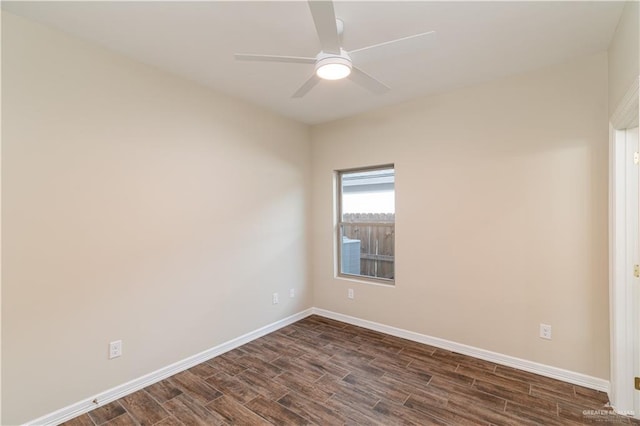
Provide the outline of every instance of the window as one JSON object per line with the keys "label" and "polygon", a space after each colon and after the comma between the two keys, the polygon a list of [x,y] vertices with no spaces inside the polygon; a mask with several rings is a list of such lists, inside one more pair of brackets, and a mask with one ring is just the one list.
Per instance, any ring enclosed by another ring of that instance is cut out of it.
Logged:
{"label": "window", "polygon": [[393,165],[382,166],[337,172],[338,196],[337,210],[338,218],[338,271],[340,276],[356,277],[389,284],[394,284],[395,266],[395,171]]}

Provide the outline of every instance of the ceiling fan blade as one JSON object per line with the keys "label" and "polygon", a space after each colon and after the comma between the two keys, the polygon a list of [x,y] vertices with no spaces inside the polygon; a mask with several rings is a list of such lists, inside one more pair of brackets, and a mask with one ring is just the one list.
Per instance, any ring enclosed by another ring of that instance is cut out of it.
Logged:
{"label": "ceiling fan blade", "polygon": [[272,55],[250,54],[235,54],[235,59],[245,61],[259,61],[274,62],[293,63],[314,64],[317,60],[314,58],[302,57],[284,56]]}
{"label": "ceiling fan blade", "polygon": [[435,38],[435,31],[429,31],[377,44],[350,51],[348,53],[354,62],[364,63],[365,62],[380,59],[394,55],[401,55],[416,52],[429,46]]}
{"label": "ceiling fan blade", "polygon": [[340,41],[337,28],[333,2],[325,0],[309,0],[308,2],[309,6],[320,42],[322,51],[326,53],[331,53],[340,54]]}
{"label": "ceiling fan blade", "polygon": [[390,90],[388,86],[356,67],[352,67],[351,74],[347,77],[355,83],[376,94],[381,94],[386,92]]}
{"label": "ceiling fan blade", "polygon": [[300,98],[307,94],[311,89],[317,85],[320,80],[320,78],[314,73],[292,96],[292,98]]}

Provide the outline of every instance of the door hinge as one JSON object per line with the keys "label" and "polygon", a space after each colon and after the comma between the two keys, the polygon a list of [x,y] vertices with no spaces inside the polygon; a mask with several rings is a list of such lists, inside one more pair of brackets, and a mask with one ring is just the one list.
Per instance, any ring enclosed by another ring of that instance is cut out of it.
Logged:
{"label": "door hinge", "polygon": [[636,264],[635,266],[634,264],[633,274],[634,272],[634,277],[639,278],[640,278],[640,265]]}
{"label": "door hinge", "polygon": [[640,390],[640,377],[635,377],[634,380],[634,385],[636,390]]}
{"label": "door hinge", "polygon": [[640,165],[640,152],[634,152],[633,157],[634,164],[638,165],[639,163]]}

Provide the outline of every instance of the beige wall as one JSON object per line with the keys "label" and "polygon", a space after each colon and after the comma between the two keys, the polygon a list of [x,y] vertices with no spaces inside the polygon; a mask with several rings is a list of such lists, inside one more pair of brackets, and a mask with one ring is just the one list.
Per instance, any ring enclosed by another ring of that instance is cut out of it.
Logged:
{"label": "beige wall", "polygon": [[[27,421],[120,384],[313,305],[330,310],[602,378],[608,378],[607,209],[607,57],[605,53],[514,78],[415,101],[312,128],[309,148],[309,128],[3,12],[2,245],[2,425]],[[397,286],[376,286],[333,278],[333,170],[393,162],[397,167]],[[110,361],[105,357],[109,340],[124,340],[124,357]],[[553,325],[553,341],[537,338],[539,322]],[[610,53],[609,76],[630,66],[614,64],[616,37]],[[281,304],[271,306],[271,292],[280,292]],[[614,77],[624,91],[625,70]],[[355,300],[347,300],[347,288],[355,288]],[[296,288],[297,299],[286,298],[289,288]]]}
{"label": "beige wall", "polygon": [[[2,184],[2,330],[3,426],[31,420],[312,306],[306,266],[308,192],[310,163],[308,127],[212,92],[196,85],[4,12],[2,16],[3,49]],[[124,357],[107,360],[108,341],[123,339]],[[280,292],[280,305],[271,305],[271,292]],[[295,300],[288,297],[290,287],[298,290]]]}
{"label": "beige wall", "polygon": [[608,52],[609,65],[608,69],[609,75],[609,115],[613,114],[619,103],[632,85],[634,79],[638,79],[640,72],[640,33],[639,29],[640,23],[640,2],[636,1],[628,1],[626,4],[612,40]]}
{"label": "beige wall", "polygon": [[[604,53],[541,71],[415,101],[312,128],[313,181],[312,186],[313,224],[312,228],[314,303],[317,307],[605,379],[609,373],[607,251],[607,57]],[[396,165],[396,287],[358,283],[334,277],[333,214],[333,170],[388,163]],[[553,325],[553,341],[538,338],[539,322]],[[347,299],[347,288],[355,289],[355,300]]]}

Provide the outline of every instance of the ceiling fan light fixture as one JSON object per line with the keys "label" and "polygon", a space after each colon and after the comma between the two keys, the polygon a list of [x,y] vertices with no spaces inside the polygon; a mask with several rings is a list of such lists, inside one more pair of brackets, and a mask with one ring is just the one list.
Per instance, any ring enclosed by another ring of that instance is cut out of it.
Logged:
{"label": "ceiling fan light fixture", "polygon": [[327,80],[337,80],[345,78],[350,75],[351,71],[352,65],[350,60],[342,57],[328,57],[317,62],[315,71],[318,77]]}

